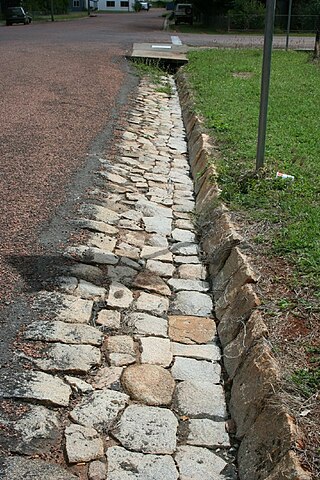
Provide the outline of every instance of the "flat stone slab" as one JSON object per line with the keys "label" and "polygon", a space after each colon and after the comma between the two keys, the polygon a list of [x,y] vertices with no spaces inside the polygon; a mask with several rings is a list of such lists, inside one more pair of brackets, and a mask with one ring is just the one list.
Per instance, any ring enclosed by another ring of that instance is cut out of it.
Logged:
{"label": "flat stone slab", "polygon": [[175,393],[174,404],[175,409],[179,415],[185,415],[192,418],[201,418],[205,417],[211,419],[218,420],[222,420],[226,418],[226,409],[224,393],[223,389],[221,385],[214,385],[208,382],[197,381],[197,382],[183,381],[177,385]]}
{"label": "flat stone slab", "polygon": [[153,273],[162,277],[170,278],[172,277],[175,270],[175,266],[169,263],[156,260],[153,260],[149,259],[148,261],[147,259],[146,269]]}
{"label": "flat stone slab", "polygon": [[159,247],[168,248],[168,240],[166,236],[157,233],[153,233],[148,235],[148,243],[150,246]]}
{"label": "flat stone slab", "polygon": [[110,365],[113,366],[121,367],[122,366],[126,366],[135,363],[136,359],[136,357],[137,356],[124,353],[110,353],[109,356]]}
{"label": "flat stone slab", "polygon": [[37,459],[31,459],[15,456],[17,457],[0,457],[0,478],[3,480],[42,480],[46,479],[55,480],[77,480],[79,476],[75,476],[58,465],[51,464],[43,460]]}
{"label": "flat stone slab", "polygon": [[76,260],[91,264],[93,263],[105,265],[117,265],[119,258],[109,250],[104,250],[100,248],[95,247],[81,246],[76,247],[69,247],[67,250],[67,255]]}
{"label": "flat stone slab", "polygon": [[68,406],[69,402],[69,398],[72,392],[71,388],[59,378],[42,372],[28,372],[20,374],[10,373],[10,375],[2,375],[0,378],[0,397],[7,398],[15,398],[33,402],[37,402],[54,406]]}
{"label": "flat stone slab", "polygon": [[205,267],[201,264],[195,265],[189,264],[191,265],[180,265],[178,268],[178,272],[179,278],[193,280],[191,279],[205,280],[207,276],[207,272]]}
{"label": "flat stone slab", "polygon": [[169,235],[171,234],[172,224],[172,219],[163,217],[154,216],[152,217],[143,217],[143,221],[145,228],[146,231],[151,233],[155,233],[163,235]]}
{"label": "flat stone slab", "polygon": [[137,405],[130,405],[123,413],[117,427],[112,432],[116,439],[117,438],[125,448],[143,453],[166,454],[172,454],[176,448],[176,435],[178,424],[176,417],[170,410],[162,408]]}
{"label": "flat stone slab", "polygon": [[172,341],[188,344],[196,344],[194,343],[202,344],[210,342],[213,340],[216,333],[216,328],[214,320],[208,317],[182,316],[169,316],[169,337]]}
{"label": "flat stone slab", "polygon": [[189,431],[187,439],[187,444],[192,445],[212,448],[217,447],[230,447],[230,442],[229,437],[226,431],[225,422],[216,422],[212,420],[208,419],[190,419],[188,425],[188,429]]}
{"label": "flat stone slab", "polygon": [[120,385],[120,378],[123,371],[123,367],[112,366],[108,367],[104,367],[99,369],[93,379],[92,384],[95,389],[104,389],[105,387],[109,387],[115,384]]}
{"label": "flat stone slab", "polygon": [[168,455],[146,455],[144,454],[131,452],[121,447],[115,446],[107,449],[108,471],[108,480],[177,480],[179,475],[172,457]]}
{"label": "flat stone slab", "polygon": [[190,256],[197,255],[199,252],[199,248],[198,244],[189,242],[178,242],[172,246],[171,250],[175,255]]}
{"label": "flat stone slab", "polygon": [[0,415],[0,424],[9,428],[14,433],[8,437],[4,435],[0,437],[0,445],[5,448],[8,441],[10,451],[25,455],[29,455],[42,454],[49,451],[51,447],[61,442],[60,423],[57,413],[42,406],[38,405],[28,405],[27,410],[20,418],[12,420],[5,416]]}
{"label": "flat stone slab", "polygon": [[135,220],[133,221],[139,222],[143,216],[142,213],[135,210],[127,210],[127,211],[122,213],[121,216],[121,217],[126,218],[130,220]]}
{"label": "flat stone slab", "polygon": [[195,202],[191,200],[186,200],[182,203],[183,202],[175,203],[175,205],[173,207],[173,211],[176,212],[191,212],[194,210],[195,206]]}
{"label": "flat stone slab", "polygon": [[118,213],[117,213],[113,210],[109,209],[106,207],[98,205],[93,205],[93,204],[88,206],[90,210],[93,214],[95,218],[96,221],[102,221],[110,225],[117,223],[120,217]]}
{"label": "flat stone slab", "polygon": [[92,393],[83,398],[81,402],[70,412],[70,416],[73,421],[87,427],[92,427],[99,431],[99,432],[108,430],[120,411],[124,409],[129,399],[129,396],[123,393],[111,390],[106,388]]}
{"label": "flat stone slab", "polygon": [[[178,183],[183,184],[182,189],[183,190],[185,190],[187,186],[188,187],[190,188],[190,191],[193,187],[193,183],[190,177],[186,174],[182,173],[180,169],[172,169],[170,173],[170,177],[174,182]],[[182,142],[184,143],[181,143],[183,151],[179,152],[182,153],[186,153],[186,142]]]}
{"label": "flat stone slab", "polygon": [[103,233],[110,235],[116,235],[118,231],[118,229],[117,228],[102,221],[97,221],[89,219],[80,219],[77,222],[81,227],[90,230]]}
{"label": "flat stone slab", "polygon": [[132,286],[138,288],[146,290],[160,294],[160,295],[169,296],[171,295],[171,291],[167,284],[158,276],[151,272],[143,271],[137,275],[132,283]]}
{"label": "flat stone slab", "polygon": [[175,263],[180,264],[186,264],[188,265],[193,264],[198,265],[202,265],[202,264],[198,256],[194,255],[175,255],[174,259]]}
{"label": "flat stone slab", "polygon": [[171,252],[165,247],[159,246],[144,246],[142,249],[140,256],[145,259],[150,259],[167,262],[171,262],[173,261],[173,257]]}
{"label": "flat stone slab", "polygon": [[160,296],[146,293],[142,292],[139,296],[138,300],[136,302],[136,306],[137,310],[149,312],[151,314],[162,316],[166,313],[169,307],[169,301],[167,298]]}
{"label": "flat stone slab", "polygon": [[87,373],[92,367],[101,364],[101,353],[99,349],[90,345],[70,345],[58,343],[50,344],[45,350],[45,352],[42,358],[38,358],[32,359],[33,363],[39,368],[46,371],[56,372],[63,371],[68,372]]}
{"label": "flat stone slab", "polygon": [[225,461],[209,450],[201,447],[186,446],[182,446],[177,449],[175,460],[178,466],[180,474],[180,480],[202,480],[206,478],[212,480],[224,480],[226,476],[221,473],[227,465]]}
{"label": "flat stone slab", "polygon": [[73,294],[86,299],[98,300],[104,299],[106,291],[103,287],[99,287],[92,283],[81,279],[77,282],[77,286],[76,289],[71,293]]}
{"label": "flat stone slab", "polygon": [[[137,273],[136,269],[126,265],[120,265],[118,266],[114,266],[116,267],[110,266],[108,268],[108,279],[109,279],[113,282],[121,283],[123,285],[127,286],[131,286],[133,278],[135,277]],[[127,262],[130,259],[126,259]],[[123,257],[121,260],[122,260],[123,263]]]}
{"label": "flat stone slab", "polygon": [[77,392],[86,393],[93,391],[93,387],[90,384],[83,380],[76,377],[65,375],[64,378],[67,383]]}
{"label": "flat stone slab", "polygon": [[113,310],[109,309],[111,310],[102,310],[98,313],[96,321],[97,325],[100,325],[106,328],[111,330],[115,330],[120,329],[121,315],[119,311]]}
{"label": "flat stone slab", "polygon": [[124,353],[132,355],[135,355],[134,341],[133,341],[132,337],[131,337],[127,335],[116,335],[108,338],[107,348],[109,353]]}
{"label": "flat stone slab", "polygon": [[66,272],[74,277],[99,285],[104,284],[105,276],[100,267],[83,263],[79,263],[75,263],[65,268]]}
{"label": "flat stone slab", "polygon": [[201,360],[206,360],[215,361],[220,360],[221,356],[220,348],[216,344],[196,345],[190,345],[173,342],[171,342],[171,350],[174,356],[187,357],[193,358]]}
{"label": "flat stone slab", "polygon": [[137,222],[127,219],[121,219],[119,222],[118,226],[124,229],[136,231],[142,231],[142,229]]}
{"label": "flat stone slab", "polygon": [[195,234],[192,231],[176,228],[172,231],[172,238],[177,241],[180,242],[194,242],[196,237],[195,238]]}
{"label": "flat stone slab", "polygon": [[132,399],[142,402],[145,404],[154,406],[171,405],[173,394],[175,387],[175,382],[170,372],[162,367],[154,365],[143,364],[141,365],[134,365],[127,368],[126,369],[123,374],[121,380],[123,387]]}
{"label": "flat stone slab", "polygon": [[[144,178],[147,180],[152,180],[159,183],[164,183],[167,181],[167,177],[161,174],[157,173],[145,173]],[[154,168],[153,170],[155,170]]]}
{"label": "flat stone slab", "polygon": [[169,339],[154,337],[143,337],[140,339],[142,348],[141,359],[141,363],[145,363],[163,366],[163,367],[167,367],[171,364],[173,357],[171,350],[170,343]]}
{"label": "flat stone slab", "polygon": [[207,292],[209,289],[209,283],[201,280],[195,279],[186,279],[172,278],[167,282],[174,291],[188,291]]}
{"label": "flat stone slab", "polygon": [[90,236],[89,243],[89,245],[92,246],[97,247],[104,250],[113,251],[115,247],[117,241],[115,237],[111,237],[102,233],[95,233]]}
{"label": "flat stone slab", "polygon": [[173,214],[171,208],[160,206],[156,203],[150,201],[142,200],[142,199],[137,201],[136,205],[136,209],[142,213],[144,217],[151,217],[168,218],[172,218]]}
{"label": "flat stone slab", "polygon": [[[193,223],[189,220],[183,219],[178,219],[175,223],[177,229],[181,229],[189,231],[193,231],[195,227]],[[183,241],[179,239],[178,241]]]}
{"label": "flat stone slab", "polygon": [[182,291],[177,293],[175,298],[172,304],[171,309],[172,313],[183,315],[198,316],[210,316],[212,312],[213,306],[212,300],[209,295],[202,293],[194,291]]}
{"label": "flat stone slab", "polygon": [[66,295],[61,295],[63,303],[63,305],[56,315],[56,319],[69,323],[88,323],[91,317],[93,305],[93,301],[87,300]]}
{"label": "flat stone slab", "polygon": [[206,382],[210,382],[214,384],[219,384],[221,379],[221,367],[219,363],[197,360],[193,358],[181,357],[175,357],[173,367],[172,365],[171,371],[173,378],[180,381],[185,380],[193,382],[196,382],[200,380]]}
{"label": "flat stone slab", "polygon": [[89,462],[89,461],[97,459],[103,456],[104,452],[104,448],[102,439],[96,430],[90,427],[85,427],[81,425],[71,424],[65,428],[66,450],[69,463]]}
{"label": "flat stone slab", "polygon": [[133,334],[146,335],[151,335],[163,337],[168,337],[168,323],[166,319],[158,317],[141,312],[131,312],[126,316],[125,321],[128,327],[133,330]]}
{"label": "flat stone slab", "polygon": [[[142,266],[141,265],[138,261],[125,257],[121,257],[121,266],[126,266],[136,271],[136,272],[141,270]],[[110,268],[109,266],[108,271]]]}
{"label": "flat stone slab", "polygon": [[133,296],[131,291],[126,287],[120,283],[114,281],[110,286],[109,290],[109,294],[107,300],[107,304],[112,307],[127,308],[130,306],[133,301]]}
{"label": "flat stone slab", "polygon": [[135,362],[136,356],[133,338],[127,335],[116,335],[108,338],[107,348],[111,365],[120,366],[130,364]]}
{"label": "flat stone slab", "polygon": [[24,333],[24,337],[28,340],[37,340],[49,342],[59,342],[69,344],[86,344],[98,346],[102,344],[103,338],[103,334],[95,328],[88,325],[67,324],[67,323],[60,321],[49,322],[43,321],[39,321],[28,325]]}
{"label": "flat stone slab", "polygon": [[119,257],[124,257],[129,258],[135,260],[139,259],[140,253],[140,248],[134,247],[132,245],[122,242],[115,250],[115,254]]}
{"label": "flat stone slab", "polygon": [[121,238],[125,243],[136,246],[141,248],[145,245],[146,241],[146,233],[144,232],[137,232],[133,233],[132,231],[128,231],[121,234]]}
{"label": "flat stone slab", "polygon": [[89,480],[105,480],[107,477],[107,468],[105,463],[101,461],[97,460],[90,462],[88,472],[88,476]]}

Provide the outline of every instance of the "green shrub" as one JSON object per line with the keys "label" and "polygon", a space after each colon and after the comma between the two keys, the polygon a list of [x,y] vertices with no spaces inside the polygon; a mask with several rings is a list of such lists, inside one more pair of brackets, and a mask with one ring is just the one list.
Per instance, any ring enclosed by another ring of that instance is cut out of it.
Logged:
{"label": "green shrub", "polygon": [[258,0],[235,0],[233,9],[229,10],[229,16],[231,23],[231,27],[235,28],[246,29],[259,29],[264,27],[265,10],[265,6],[261,4]]}

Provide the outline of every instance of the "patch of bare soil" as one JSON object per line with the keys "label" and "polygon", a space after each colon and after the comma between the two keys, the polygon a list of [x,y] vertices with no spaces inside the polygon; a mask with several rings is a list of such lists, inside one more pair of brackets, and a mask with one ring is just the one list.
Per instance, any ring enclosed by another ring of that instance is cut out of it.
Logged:
{"label": "patch of bare soil", "polygon": [[290,413],[295,419],[303,434],[303,439],[296,448],[301,460],[302,465],[311,472],[314,479],[320,479],[320,328],[319,315],[320,307],[316,292],[312,287],[300,287],[294,275],[293,268],[286,260],[272,255],[269,244],[258,245],[254,241],[255,237],[270,227],[263,224],[252,223],[238,213],[233,215],[236,222],[242,226],[241,233],[245,238],[248,254],[251,258],[251,262],[260,275],[259,286],[259,296],[262,302],[261,307],[264,319],[269,331],[269,339],[274,355],[280,366],[282,374],[282,387],[281,396]]}

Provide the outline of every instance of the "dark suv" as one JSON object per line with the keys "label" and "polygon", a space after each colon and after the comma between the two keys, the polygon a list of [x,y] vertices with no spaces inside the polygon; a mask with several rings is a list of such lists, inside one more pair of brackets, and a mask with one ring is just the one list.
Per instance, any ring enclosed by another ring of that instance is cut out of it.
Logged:
{"label": "dark suv", "polygon": [[179,3],[175,5],[174,16],[175,24],[177,25],[180,23],[188,23],[193,26],[193,8],[192,4],[188,3]]}
{"label": "dark suv", "polygon": [[27,11],[26,13],[22,7],[8,7],[6,11],[6,25],[9,26],[13,24],[14,23],[22,23],[26,25],[27,24],[31,23],[32,19],[32,18]]}

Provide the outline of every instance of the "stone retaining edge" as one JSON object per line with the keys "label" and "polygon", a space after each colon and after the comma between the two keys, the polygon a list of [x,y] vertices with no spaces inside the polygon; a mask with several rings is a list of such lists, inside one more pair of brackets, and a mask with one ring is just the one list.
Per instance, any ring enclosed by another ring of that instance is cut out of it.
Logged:
{"label": "stone retaining edge", "polygon": [[239,231],[240,227],[232,223],[227,209],[218,199],[220,191],[215,180],[216,172],[214,165],[215,148],[210,142],[209,136],[204,133],[203,122],[194,112],[194,103],[185,73],[180,69],[176,75],[177,85],[188,142],[190,162],[196,196],[196,206],[197,222],[201,231],[202,247],[207,256],[218,325],[218,332],[223,350],[224,367],[232,385],[229,406],[231,416],[236,425],[235,436],[241,442],[238,454],[239,480],[311,480],[311,475],[302,469],[295,451],[302,435],[277,392],[280,382],[280,369],[272,354],[268,340],[268,332],[261,313],[258,308],[260,304],[256,291],[257,275],[251,267],[249,259],[241,250],[243,239]]}

